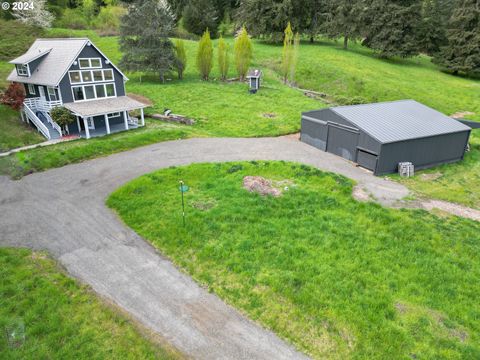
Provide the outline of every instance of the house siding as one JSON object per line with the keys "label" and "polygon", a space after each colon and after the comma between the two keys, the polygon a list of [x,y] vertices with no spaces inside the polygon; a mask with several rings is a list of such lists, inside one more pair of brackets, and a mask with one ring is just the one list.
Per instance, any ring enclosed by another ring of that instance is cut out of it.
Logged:
{"label": "house siding", "polygon": [[[125,90],[124,79],[121,73],[111,64],[105,64],[105,58],[92,46],[85,46],[76,59],[77,63],[76,65],[72,64],[72,65],[64,76],[60,82],[59,86],[62,96],[63,102],[66,103],[73,102],[72,85],[70,82],[69,71],[76,70],[81,70],[78,62],[78,58],[101,58],[102,67],[101,69],[113,69],[115,87],[116,89],[116,97],[125,96]],[[73,86],[80,85],[78,84],[74,84]]]}

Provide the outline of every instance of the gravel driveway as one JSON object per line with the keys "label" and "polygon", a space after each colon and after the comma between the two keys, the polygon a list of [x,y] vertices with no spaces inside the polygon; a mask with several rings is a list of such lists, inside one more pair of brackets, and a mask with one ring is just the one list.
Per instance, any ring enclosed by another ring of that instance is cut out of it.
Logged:
{"label": "gravel driveway", "polygon": [[180,271],[135,233],[126,227],[105,205],[105,200],[111,192],[126,182],[155,169],[198,162],[249,160],[289,160],[309,164],[325,170],[333,171],[354,179],[381,203],[388,205],[407,195],[409,191],[402,185],[375,177],[338,157],[321,151],[297,141],[286,138],[230,139],[210,138],[165,142],[113,155],[28,176],[18,182],[0,176],[0,246],[18,246],[47,250],[73,275],[126,310],[145,325],[155,331],[186,355],[198,359],[299,359],[304,357],[272,333],[252,322],[216,297],[198,286],[191,278]]}

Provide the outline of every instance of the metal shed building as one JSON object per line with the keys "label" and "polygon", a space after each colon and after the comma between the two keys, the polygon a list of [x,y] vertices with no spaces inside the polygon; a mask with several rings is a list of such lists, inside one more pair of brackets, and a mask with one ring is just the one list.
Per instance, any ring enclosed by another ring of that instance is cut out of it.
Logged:
{"label": "metal shed building", "polygon": [[375,175],[397,172],[399,162],[412,162],[417,170],[441,164],[462,160],[467,147],[471,128],[435,110],[413,100],[402,100],[400,101],[335,107],[302,113],[301,130],[301,140],[320,149],[343,157],[354,162],[363,167],[373,171]]}

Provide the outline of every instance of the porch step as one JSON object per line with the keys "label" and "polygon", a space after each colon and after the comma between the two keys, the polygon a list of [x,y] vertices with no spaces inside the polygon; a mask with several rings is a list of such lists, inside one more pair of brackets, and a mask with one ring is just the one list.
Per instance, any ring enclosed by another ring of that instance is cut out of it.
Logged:
{"label": "porch step", "polygon": [[51,140],[58,139],[62,137],[60,133],[49,123],[44,113],[40,111],[37,111],[36,114],[37,116],[48,129],[50,134]]}

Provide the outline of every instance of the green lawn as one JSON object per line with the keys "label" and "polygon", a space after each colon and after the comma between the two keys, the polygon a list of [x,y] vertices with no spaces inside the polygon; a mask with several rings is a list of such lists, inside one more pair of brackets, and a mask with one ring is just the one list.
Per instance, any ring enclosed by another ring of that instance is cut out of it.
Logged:
{"label": "green lawn", "polygon": [[[421,210],[394,210],[372,203],[358,203],[351,198],[352,182],[338,175],[325,173],[307,166],[283,162],[253,162],[246,163],[200,164],[162,170],[140,177],[114,192],[107,202],[127,224],[210,290],[315,358],[393,359],[400,358],[433,359],[480,358],[480,305],[478,298],[480,291],[480,223],[454,217],[440,218]],[[279,182],[278,187],[289,187],[281,197],[263,197],[242,189],[242,178],[247,175],[259,175]],[[178,180],[183,180],[191,188],[186,194],[186,228],[182,226]]]}
{"label": "green lawn", "polygon": [[[212,80],[208,82],[200,81],[195,66],[196,41],[186,41],[188,64],[184,81],[179,81],[174,77],[165,84],[161,84],[156,77],[137,74],[128,74],[127,91],[149,97],[155,103],[146,113],[162,112],[166,108],[196,119],[197,123],[194,127],[179,126],[175,131],[158,136],[158,128],[143,129],[142,141],[138,141],[138,134],[124,134],[96,140],[96,144],[72,143],[47,149],[37,149],[5,159],[0,159],[0,173],[18,177],[29,173],[91,158],[99,154],[104,155],[157,141],[196,136],[274,136],[298,131],[300,127],[300,113],[307,110],[324,107],[325,103],[308,98],[301,93],[282,84],[276,71],[281,57],[281,46],[254,41],[254,57],[253,66],[259,66],[265,73],[262,90],[254,96],[247,93],[245,84],[221,82],[215,79],[219,73],[215,62],[212,74]],[[379,60],[370,50],[353,43],[348,51],[342,49],[341,44],[329,41],[314,44],[302,43],[300,53],[296,81],[300,87],[315,90],[326,94],[326,100],[336,104],[391,100],[412,98],[447,114],[459,111],[469,111],[476,114],[467,117],[480,121],[480,81],[453,76],[442,72],[424,56],[408,59]],[[418,176],[403,182],[419,195],[453,201],[480,209],[480,196],[475,189],[480,188],[479,170],[480,146],[480,132],[474,130],[471,141],[472,149],[464,162],[435,169],[430,172],[441,172],[442,176],[434,181],[427,181]],[[121,58],[116,37],[100,37],[92,31],[75,31],[51,28],[45,36],[89,36],[116,64]],[[11,67],[3,62],[0,66],[0,75]],[[235,76],[233,62],[230,67],[230,77]],[[117,148],[118,143],[117,138],[122,138],[123,145]],[[232,48],[233,39],[227,39]]]}
{"label": "green lawn", "polygon": [[15,148],[27,145],[29,145],[45,141],[45,138],[39,134],[36,130],[27,125],[20,120],[20,116],[18,112],[13,110],[6,106],[0,104],[0,153]]}
{"label": "green lawn", "polygon": [[[179,357],[174,351],[149,339],[146,330],[141,329],[113,308],[96,297],[91,290],[65,275],[55,262],[44,253],[34,252],[24,249],[10,249],[0,248],[0,358],[6,359],[174,359]],[[7,334],[23,326],[25,337],[24,342],[15,343],[8,341]]]}

